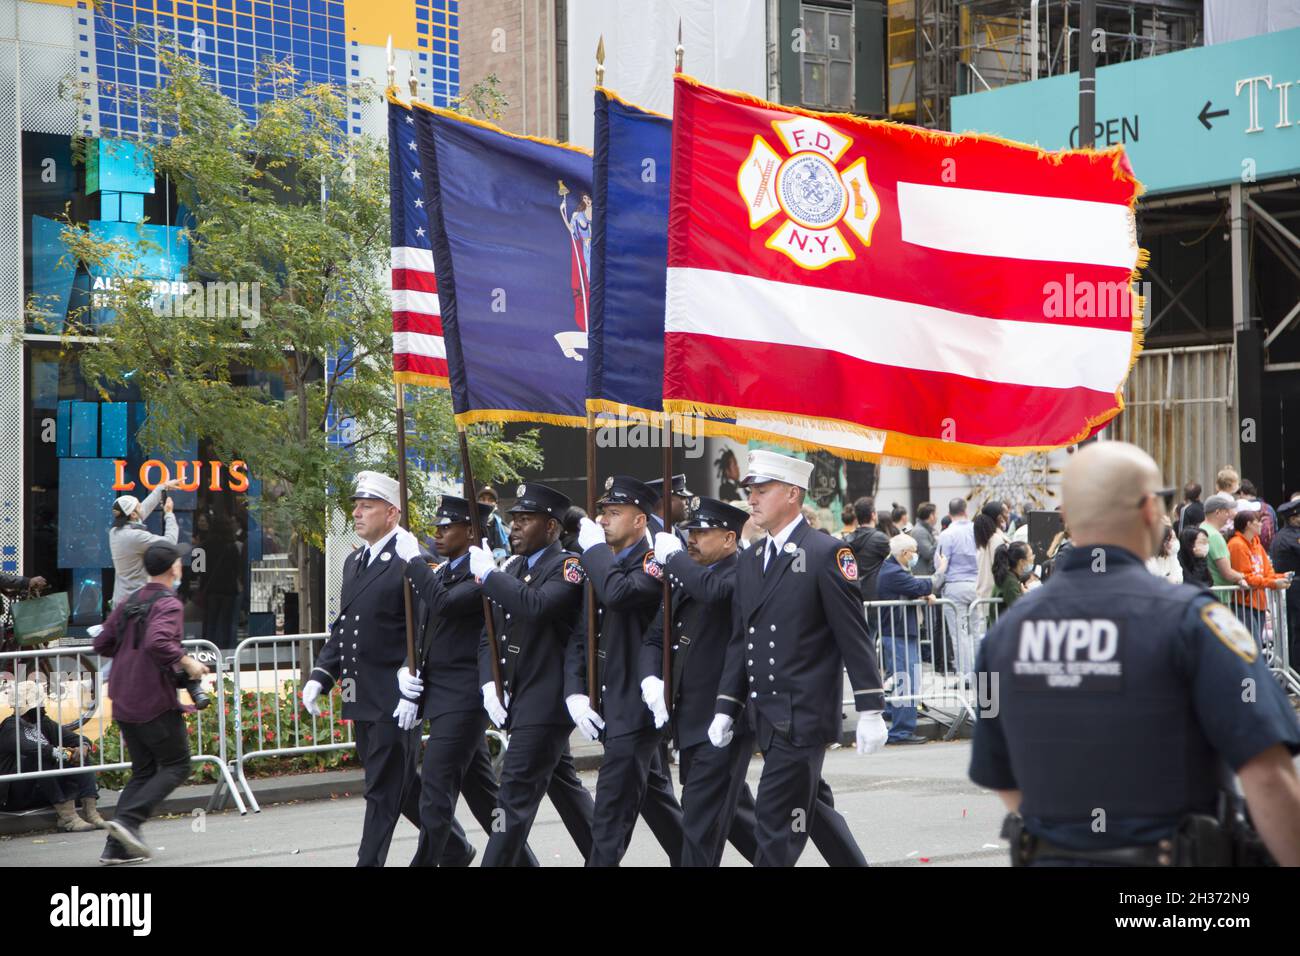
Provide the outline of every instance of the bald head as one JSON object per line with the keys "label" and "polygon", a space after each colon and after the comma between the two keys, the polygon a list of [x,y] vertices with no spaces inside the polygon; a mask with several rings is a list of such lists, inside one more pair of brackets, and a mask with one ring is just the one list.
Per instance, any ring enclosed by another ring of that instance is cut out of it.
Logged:
{"label": "bald head", "polygon": [[1105,441],[1087,444],[1075,454],[1064,470],[1062,489],[1062,513],[1075,544],[1107,544],[1125,547],[1144,558],[1153,554],[1153,536],[1161,529],[1162,501],[1157,492],[1161,485],[1160,472],[1154,460],[1138,447],[1124,442]]}

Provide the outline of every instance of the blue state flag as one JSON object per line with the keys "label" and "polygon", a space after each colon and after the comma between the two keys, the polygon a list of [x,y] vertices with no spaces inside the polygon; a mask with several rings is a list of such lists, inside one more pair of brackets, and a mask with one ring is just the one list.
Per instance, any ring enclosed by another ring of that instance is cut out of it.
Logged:
{"label": "blue state flag", "polygon": [[[586,409],[606,424],[634,424],[639,417],[657,425],[662,414],[665,314],[672,122],[669,117],[628,104],[608,89],[595,89],[594,218]],[[742,440],[753,439],[804,451],[827,450],[843,458],[880,461],[884,439],[823,426],[816,429],[771,419],[675,418],[675,429]]]}
{"label": "blue state flag", "polygon": [[418,103],[415,114],[421,177],[429,212],[438,295],[454,409],[458,425],[481,421],[532,421],[575,426],[586,425],[586,381],[592,241],[591,155],[578,147],[508,133],[492,125]]}

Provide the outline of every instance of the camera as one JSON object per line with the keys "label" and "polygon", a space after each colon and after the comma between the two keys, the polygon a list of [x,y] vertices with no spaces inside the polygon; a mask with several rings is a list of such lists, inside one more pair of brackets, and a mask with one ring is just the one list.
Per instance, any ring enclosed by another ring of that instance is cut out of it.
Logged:
{"label": "camera", "polygon": [[204,710],[211,704],[211,698],[203,688],[201,680],[190,677],[182,670],[172,672],[173,685],[177,688],[186,690],[194,704],[196,710]]}

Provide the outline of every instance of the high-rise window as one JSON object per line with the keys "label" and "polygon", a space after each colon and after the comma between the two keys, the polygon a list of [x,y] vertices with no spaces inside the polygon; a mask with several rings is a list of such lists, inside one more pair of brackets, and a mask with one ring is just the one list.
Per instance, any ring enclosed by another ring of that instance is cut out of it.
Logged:
{"label": "high-rise window", "polygon": [[802,51],[800,57],[802,82],[801,89],[802,104],[810,108],[834,110],[852,110],[854,103],[854,72],[851,10],[828,7],[813,3],[802,3],[800,12],[803,32]]}

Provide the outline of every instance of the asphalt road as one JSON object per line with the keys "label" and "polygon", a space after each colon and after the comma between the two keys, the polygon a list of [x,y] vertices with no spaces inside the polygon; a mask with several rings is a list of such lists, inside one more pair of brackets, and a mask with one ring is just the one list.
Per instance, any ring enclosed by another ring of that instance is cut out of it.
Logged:
{"label": "asphalt road", "polygon": [[[850,750],[829,751],[823,772],[862,849],[874,866],[1007,866],[1005,846],[996,838],[1003,814],[997,798],[971,784],[966,777],[970,744],[966,741],[896,748],[863,758]],[[242,817],[233,811],[198,816],[155,819],[146,824],[145,835],[157,853],[153,866],[353,866],[363,818],[363,801],[359,796],[263,807],[263,812]],[[82,834],[47,833],[0,839],[0,866],[97,866],[105,835],[99,832]],[[529,841],[543,866],[581,866],[582,860],[550,803],[544,800]],[[638,825],[624,865],[664,866],[668,860],[644,824]],[[388,860],[390,866],[406,866],[415,848],[418,832],[405,821],[399,821]],[[462,802],[459,817],[480,854],[487,838]],[[810,842],[800,866],[825,865]],[[728,846],[723,865],[746,865],[742,856]],[[756,756],[749,769],[751,786],[756,786],[763,762]],[[584,781],[594,793],[595,773],[584,773]]]}

